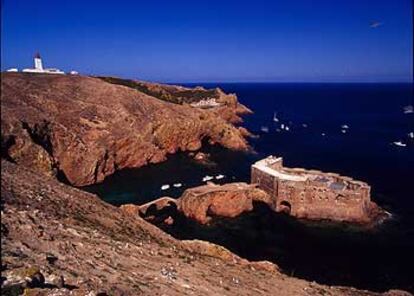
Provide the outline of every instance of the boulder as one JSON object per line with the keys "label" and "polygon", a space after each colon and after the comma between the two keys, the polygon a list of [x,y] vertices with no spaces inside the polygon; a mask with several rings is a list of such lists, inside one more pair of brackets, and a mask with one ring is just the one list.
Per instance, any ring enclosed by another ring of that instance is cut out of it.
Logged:
{"label": "boulder", "polygon": [[206,185],[187,189],[179,199],[179,211],[183,213],[186,217],[194,220],[202,224],[206,224],[211,220],[212,216],[229,217],[235,217],[244,212],[253,210],[253,201],[260,201],[271,205],[271,201],[269,196],[264,191],[257,189],[254,185],[250,185],[246,183],[230,183],[222,185],[216,185],[210,183]]}

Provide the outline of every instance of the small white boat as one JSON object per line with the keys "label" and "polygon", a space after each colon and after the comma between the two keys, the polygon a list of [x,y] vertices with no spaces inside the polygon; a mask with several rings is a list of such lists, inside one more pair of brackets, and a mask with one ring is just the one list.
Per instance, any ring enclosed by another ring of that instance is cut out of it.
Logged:
{"label": "small white boat", "polygon": [[220,174],[215,177],[217,180],[222,179],[225,177],[224,175]]}
{"label": "small white boat", "polygon": [[285,126],[285,130],[288,131],[291,129],[287,126]]}
{"label": "small white boat", "polygon": [[273,119],[274,122],[279,122],[279,119],[277,118],[277,114],[278,113],[274,112]]}
{"label": "small white boat", "polygon": [[414,109],[413,105],[408,105],[403,108],[403,113],[405,114],[409,114],[414,113]]}
{"label": "small white boat", "polygon": [[284,124],[281,124],[281,129],[284,130],[285,126]]}
{"label": "small white boat", "polygon": [[344,135],[347,131],[346,129],[342,129],[341,131]]}
{"label": "small white boat", "polygon": [[410,132],[409,134],[408,132],[408,137],[412,139],[414,139],[414,132]]}
{"label": "small white boat", "polygon": [[405,147],[408,145],[400,141],[396,141],[392,143],[395,145],[401,147]]}
{"label": "small white boat", "polygon": [[322,137],[323,136],[327,135],[325,133],[321,133]]}
{"label": "small white boat", "polygon": [[161,186],[161,190],[166,190],[170,188],[170,185],[166,184]]}
{"label": "small white boat", "polygon": [[176,188],[182,187],[182,183],[175,183],[172,185]]}
{"label": "small white boat", "polygon": [[206,182],[211,180],[215,177],[207,175],[201,180],[204,182]]}
{"label": "small white boat", "polygon": [[303,125],[302,123],[302,127],[307,128],[308,126],[308,125],[304,123]]}
{"label": "small white boat", "polygon": [[268,133],[269,132],[269,128],[265,126],[262,126],[261,129],[262,132]]}
{"label": "small white boat", "polygon": [[345,129],[349,129],[349,126],[345,124],[344,124],[340,126],[342,127],[340,128]]}

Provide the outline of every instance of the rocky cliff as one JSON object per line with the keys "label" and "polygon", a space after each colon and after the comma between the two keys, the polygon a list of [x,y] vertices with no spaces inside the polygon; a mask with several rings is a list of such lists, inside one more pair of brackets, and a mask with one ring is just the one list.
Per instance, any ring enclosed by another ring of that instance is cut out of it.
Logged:
{"label": "rocky cliff", "polygon": [[[324,286],[289,277],[281,273],[275,265],[268,262],[249,262],[216,245],[200,241],[178,241],[138,217],[133,217],[117,208],[103,202],[96,196],[61,183],[55,179],[3,160],[1,175],[1,208],[2,212],[1,237],[2,276],[1,281],[2,295],[119,295],[336,295],[380,295],[380,294],[348,288]],[[410,295],[400,291],[391,291],[383,295]]]}
{"label": "rocky cliff", "polygon": [[[165,160],[167,155],[174,152],[199,149],[204,141],[221,145],[230,149],[245,150],[249,148],[245,139],[246,131],[231,124],[240,121],[239,115],[250,111],[238,103],[235,95],[226,95],[220,90],[196,89],[140,83],[141,87],[120,85],[120,80],[108,82],[103,79],[78,76],[14,73],[1,73],[1,145],[2,157],[38,170],[48,175],[58,175],[72,184],[78,186],[99,182],[116,170],[128,167],[140,167],[150,163],[155,163]],[[219,107],[206,110],[192,107],[181,98],[191,97],[192,93],[199,100],[214,94],[221,103]],[[169,93],[172,99],[168,100],[160,94]]]}
{"label": "rocky cliff", "polygon": [[[127,167],[137,167],[161,161],[169,154],[181,150],[197,150],[204,139],[231,149],[247,150],[248,146],[244,138],[249,132],[235,127],[232,122],[240,122],[239,114],[248,112],[233,95],[227,95],[218,90],[190,89],[178,87],[146,84],[151,91],[89,77],[11,73],[1,74],[1,153],[2,157],[1,174],[1,281],[2,295],[264,295],[381,295],[351,288],[330,287],[289,277],[281,273],[276,265],[266,262],[250,262],[240,258],[223,247],[201,241],[178,241],[140,218],[136,207],[124,206],[121,210],[102,201],[96,196],[57,181],[56,175],[74,185],[83,185],[98,182],[116,170]],[[250,209],[253,201],[267,202],[266,195],[248,186],[240,188],[233,184],[227,191],[201,192],[202,201],[194,200],[200,192],[188,191],[183,203],[189,214],[207,222],[210,215],[233,216]],[[187,98],[189,92],[205,98],[216,93],[221,107],[205,110],[191,107],[186,101],[175,101],[179,97]],[[154,210],[175,204],[172,199],[162,198]],[[172,93],[172,102],[160,96],[160,92]],[[390,291],[383,295],[408,295],[400,291]],[[224,207],[218,199],[225,199],[231,207]],[[243,205],[239,205],[237,201],[239,195],[243,196]],[[154,209],[153,205],[147,205],[146,214]]]}

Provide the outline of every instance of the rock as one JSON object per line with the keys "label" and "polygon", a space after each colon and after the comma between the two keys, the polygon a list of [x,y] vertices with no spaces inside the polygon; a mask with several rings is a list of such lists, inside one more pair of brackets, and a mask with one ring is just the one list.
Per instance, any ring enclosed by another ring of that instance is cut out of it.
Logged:
{"label": "rock", "polygon": [[194,160],[200,161],[204,161],[208,160],[208,159],[210,155],[207,153],[199,152],[194,155]]}
{"label": "rock", "polygon": [[280,271],[277,265],[271,262],[267,261],[258,261],[254,262],[248,262],[248,265],[254,269],[259,270],[264,270],[268,272],[275,273]]}
{"label": "rock", "polygon": [[12,291],[19,291],[28,287],[31,288],[41,287],[45,284],[45,279],[43,275],[37,267],[25,267],[23,268],[19,268],[13,269],[8,272],[4,274],[6,279],[2,286],[6,289]]}
{"label": "rock", "polygon": [[219,245],[218,245],[208,242],[200,240],[194,240],[188,241],[184,240],[182,242],[185,248],[191,252],[194,252],[212,257],[221,259],[227,261],[232,261],[236,258],[238,258],[238,256],[232,253],[227,249]]}
{"label": "rock", "polygon": [[219,185],[209,184],[189,189],[187,189],[179,199],[179,211],[183,213],[186,217],[194,220],[202,224],[206,224],[210,221],[212,216],[231,217],[235,217],[244,212],[253,210],[253,201],[261,201],[270,204],[270,197],[263,191],[245,183],[228,183],[230,184]]}
{"label": "rock", "polygon": [[410,296],[414,295],[406,291],[393,289],[388,291],[382,294],[385,296]]}
{"label": "rock", "polygon": [[[2,223],[9,231],[1,233],[2,249],[2,295],[8,293],[35,295],[97,295],[103,291],[108,295],[177,295],[198,294],[225,295],[244,295],[248,293],[260,295],[303,295],[303,287],[309,287],[309,282],[284,275],[272,266],[253,263],[239,257],[223,247],[203,241],[179,241],[138,217],[130,215],[102,201],[96,196],[58,182],[54,179],[2,159],[1,181]],[[311,286],[318,290],[318,294],[337,295],[374,296],[379,294],[346,287],[329,287],[315,283]],[[44,254],[48,252],[60,259],[54,264],[47,264],[41,272],[36,266],[44,266],[46,263]],[[236,278],[239,282],[228,287],[232,277]],[[43,270],[48,274],[46,282],[42,278]],[[45,235],[36,237],[40,228]],[[41,194],[43,199],[31,198]],[[261,195],[256,193],[252,199],[256,199]],[[28,282],[32,285],[41,287],[28,287]],[[50,241],[45,237],[56,237]]]}
{"label": "rock", "polygon": [[[79,76],[39,74],[35,75],[27,75],[23,73],[1,73],[1,80],[1,134],[2,156],[50,176],[56,175],[73,185],[80,186],[100,182],[116,170],[133,167],[140,167],[148,164],[164,161],[169,153],[188,150],[192,151],[200,149],[203,140],[237,150],[246,150],[250,147],[241,132],[232,123],[228,114],[238,114],[237,97],[215,90],[201,90],[140,82],[129,84],[121,80],[116,83],[110,83],[97,78]],[[210,95],[218,96],[224,105],[218,110],[202,110],[182,103],[199,99]]]}
{"label": "rock", "polygon": [[155,215],[159,215],[163,213],[163,212],[167,212],[171,209],[171,210],[175,210],[177,207],[177,200],[173,198],[169,197],[165,196],[167,197],[162,197],[139,206],[139,212],[142,216]]}
{"label": "rock", "polygon": [[192,155],[193,159],[197,162],[203,165],[208,166],[215,166],[216,164],[216,163],[210,160],[210,154],[208,153],[201,152],[197,152],[197,153]]}
{"label": "rock", "polygon": [[253,138],[257,138],[257,136],[256,136],[246,129],[247,128],[242,127],[238,127],[238,129],[243,136],[246,137]]}
{"label": "rock", "polygon": [[168,225],[172,225],[174,223],[174,219],[170,216],[167,216],[169,217],[165,219],[164,222],[164,223]]}
{"label": "rock", "polygon": [[46,282],[58,288],[64,288],[65,284],[64,277],[61,275],[52,275],[48,277],[47,276]]}
{"label": "rock", "polygon": [[131,204],[124,204],[119,207],[120,210],[129,215],[134,216],[139,216],[140,206],[135,205]]}
{"label": "rock", "polygon": [[47,254],[46,257],[46,259],[48,263],[53,265],[58,259],[57,257],[52,254]]}

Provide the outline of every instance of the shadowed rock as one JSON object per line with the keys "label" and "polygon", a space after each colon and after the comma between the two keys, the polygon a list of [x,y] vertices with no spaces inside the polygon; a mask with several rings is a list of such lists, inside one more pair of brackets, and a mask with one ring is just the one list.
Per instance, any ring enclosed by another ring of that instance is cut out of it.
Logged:
{"label": "shadowed rock", "polygon": [[[1,106],[2,156],[13,161],[49,175],[58,175],[72,184],[79,186],[100,182],[116,170],[129,167],[140,167],[150,163],[157,163],[166,159],[167,154],[179,151],[192,151],[200,149],[203,139],[212,144],[218,144],[230,149],[245,150],[249,148],[243,133],[230,122],[239,122],[237,114],[248,112],[238,103],[235,95],[227,95],[220,91],[214,91],[221,103],[220,107],[206,110],[192,107],[188,104],[171,103],[143,92],[136,88],[110,83],[97,78],[78,76],[12,73],[1,73]],[[210,93],[202,88],[197,90],[175,86],[164,86],[171,91],[183,92],[188,97]],[[158,84],[159,90],[164,87]]]}
{"label": "shadowed rock", "polygon": [[[162,294],[175,295],[290,295],[316,294],[337,295],[381,295],[377,293],[348,288],[326,286],[289,277],[279,272],[274,264],[266,262],[250,262],[215,244],[197,241],[180,241],[175,239],[138,217],[132,217],[119,209],[103,202],[96,196],[60,183],[53,179],[3,160],[1,173],[2,225],[1,239],[2,247],[2,292],[9,288],[14,292],[41,295],[144,295]],[[45,258],[49,253],[59,259],[53,264],[49,264]],[[393,291],[386,295],[405,295],[398,291]]]}

